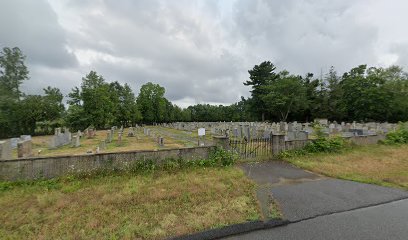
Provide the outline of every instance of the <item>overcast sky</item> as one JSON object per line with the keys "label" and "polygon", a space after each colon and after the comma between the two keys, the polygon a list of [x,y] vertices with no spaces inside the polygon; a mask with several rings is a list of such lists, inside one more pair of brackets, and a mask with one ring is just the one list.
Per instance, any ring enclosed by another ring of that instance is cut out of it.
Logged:
{"label": "overcast sky", "polygon": [[198,103],[228,104],[238,101],[241,96],[249,96],[249,88],[242,84],[248,77],[247,71],[264,60],[270,60],[280,69],[303,75],[312,71],[317,77],[333,65],[340,74],[360,64],[375,66],[402,65],[407,71],[408,61],[408,34],[406,30],[408,1],[404,0],[285,0],[208,0],[204,1],[178,0],[157,1],[153,0],[0,0],[0,47],[19,47],[26,56],[31,78],[24,85],[25,93],[42,93],[42,88],[49,85],[60,88],[67,95],[71,88],[80,85],[81,78],[92,69],[103,75],[107,81],[117,81],[130,84],[137,95],[140,85],[150,81],[166,87],[166,98],[183,107]]}

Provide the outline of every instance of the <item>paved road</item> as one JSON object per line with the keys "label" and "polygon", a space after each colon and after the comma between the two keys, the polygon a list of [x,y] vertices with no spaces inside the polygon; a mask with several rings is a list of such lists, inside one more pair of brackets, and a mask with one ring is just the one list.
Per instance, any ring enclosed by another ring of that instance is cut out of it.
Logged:
{"label": "paved road", "polygon": [[[296,168],[288,164],[280,162],[265,162],[256,164],[245,164],[241,166],[245,173],[257,183],[278,202],[285,218],[292,223],[287,226],[263,231],[259,231],[240,236],[235,236],[229,239],[365,239],[408,239],[408,192],[396,189],[324,177],[319,175]],[[267,204],[266,200],[260,199],[260,203]],[[262,209],[268,209],[266,204]],[[261,193],[261,198],[265,198]]]}
{"label": "paved road", "polygon": [[386,240],[404,240],[408,239],[408,200],[402,200],[391,203],[344,212],[318,217],[311,219],[289,224],[289,225],[266,230],[256,231],[241,235],[229,237],[224,239],[251,240],[287,239],[294,240],[300,239],[305,240],[336,240],[340,239],[345,240],[377,240]]}

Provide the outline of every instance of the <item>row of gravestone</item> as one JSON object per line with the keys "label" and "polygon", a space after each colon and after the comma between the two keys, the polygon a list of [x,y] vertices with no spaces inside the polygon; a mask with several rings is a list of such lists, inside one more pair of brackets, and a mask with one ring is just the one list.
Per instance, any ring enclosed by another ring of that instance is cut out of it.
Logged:
{"label": "row of gravestone", "polygon": [[326,119],[319,119],[314,123],[299,123],[295,122],[289,123],[283,122],[277,123],[255,122],[248,122],[244,123],[240,122],[181,122],[161,124],[164,127],[174,128],[179,130],[190,131],[205,126],[209,128],[212,135],[224,135],[237,137],[256,138],[268,137],[272,134],[285,134],[287,140],[305,139],[307,135],[314,134],[313,124],[317,123],[321,126],[321,130],[324,134],[341,135],[344,137],[359,135],[373,135],[386,133],[395,129],[397,124],[383,123],[377,123],[373,122],[369,123],[359,123],[355,122],[351,123],[347,123],[343,122],[339,124],[336,121],[330,122]]}
{"label": "row of gravestone", "polygon": [[[8,139],[0,141],[0,160],[3,160],[12,159],[12,151],[14,143],[16,144],[18,158],[23,158],[32,156],[32,145],[31,136],[24,135],[19,138]],[[17,141],[15,140],[18,139]]]}
{"label": "row of gravestone", "polygon": [[160,147],[164,147],[164,138],[160,135],[162,134],[157,133],[152,130],[148,128],[143,127],[143,131],[144,135],[145,135],[154,139],[158,145]]}

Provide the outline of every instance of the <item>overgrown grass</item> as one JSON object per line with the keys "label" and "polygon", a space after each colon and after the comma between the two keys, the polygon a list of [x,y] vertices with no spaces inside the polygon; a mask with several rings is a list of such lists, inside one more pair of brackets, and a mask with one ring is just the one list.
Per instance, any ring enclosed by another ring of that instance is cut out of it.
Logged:
{"label": "overgrown grass", "polygon": [[218,148],[211,152],[208,159],[193,161],[178,159],[169,159],[159,164],[153,160],[137,161],[123,169],[108,168],[90,172],[80,172],[54,179],[16,182],[0,182],[0,203],[1,213],[0,239],[127,239],[160,239],[171,236],[191,233],[196,231],[259,219],[260,215],[255,195],[255,184],[246,178],[241,170],[232,166],[238,157],[228,151]]}
{"label": "overgrown grass", "polygon": [[98,175],[87,178],[73,176],[52,180],[48,180],[10,184],[3,184],[0,193],[0,207],[2,211],[0,218],[0,239],[162,239],[166,237],[190,233],[202,230],[261,218],[259,212],[255,198],[255,185],[245,177],[242,171],[234,167],[195,167],[172,172],[162,171],[151,171],[145,174],[135,174],[130,172],[118,174]]}
{"label": "overgrown grass", "polygon": [[328,152],[301,154],[292,153],[288,154],[282,154],[281,158],[299,167],[313,171],[328,176],[356,181],[400,188],[408,189],[408,144],[398,146],[382,145],[355,146],[344,149],[339,152]]}

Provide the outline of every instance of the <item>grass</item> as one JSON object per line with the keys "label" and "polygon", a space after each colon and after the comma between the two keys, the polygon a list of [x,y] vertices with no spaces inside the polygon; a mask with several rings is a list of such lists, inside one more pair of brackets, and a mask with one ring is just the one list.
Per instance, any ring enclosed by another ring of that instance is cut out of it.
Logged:
{"label": "grass", "polygon": [[[147,136],[143,134],[142,128],[135,132],[136,136],[134,137],[127,137],[128,129],[124,129],[124,134],[122,138],[122,143],[118,145],[118,131],[115,132],[112,143],[106,143],[106,149],[100,152],[113,152],[137,150],[148,150],[167,149],[196,146],[196,142],[195,144],[188,140],[184,140],[177,136],[183,136],[184,131],[181,131],[173,129],[160,128],[161,135],[159,132],[151,131],[151,135],[155,134],[155,136]],[[53,149],[48,148],[52,136],[36,136],[32,137],[33,148],[32,149],[33,156],[50,156],[73,155],[77,155],[86,154],[88,150],[94,152],[101,141],[106,139],[106,130],[98,130],[96,134],[95,138],[89,139],[85,136],[80,139],[80,147],[74,148],[70,144]],[[157,143],[156,137],[160,135],[164,136],[164,147],[160,147]],[[17,151],[15,148],[12,153],[13,158],[17,158]],[[145,127],[154,130],[158,127]],[[39,149],[42,152],[39,154]],[[77,133],[71,133],[74,135]]]}
{"label": "grass", "polygon": [[393,146],[383,145],[371,145],[367,146],[353,147],[338,153],[330,153],[310,154],[303,156],[295,156],[283,158],[287,161],[299,167],[332,177],[392,187],[408,189],[408,145]]}
{"label": "grass", "polygon": [[28,184],[15,184],[8,188],[0,188],[0,208],[2,212],[0,216],[0,239],[161,239],[171,236],[186,234],[206,229],[258,219],[260,215],[255,195],[255,184],[246,178],[242,171],[234,167],[225,168],[197,168],[181,170],[173,173],[167,172],[160,172],[138,175],[125,174],[119,175],[98,176],[87,179],[73,178],[64,178],[57,180],[40,181]]}

